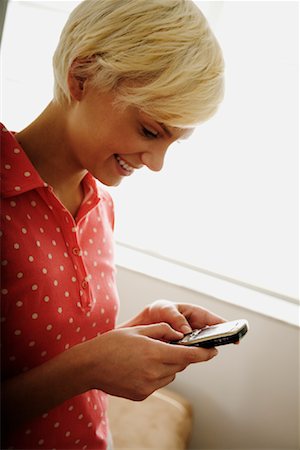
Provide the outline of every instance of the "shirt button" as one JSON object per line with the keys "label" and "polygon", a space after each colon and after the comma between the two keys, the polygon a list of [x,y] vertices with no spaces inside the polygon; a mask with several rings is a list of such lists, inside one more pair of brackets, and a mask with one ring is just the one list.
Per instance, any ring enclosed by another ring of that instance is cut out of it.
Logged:
{"label": "shirt button", "polygon": [[88,284],[89,283],[85,280],[83,280],[81,284],[82,288],[85,289],[87,288]]}
{"label": "shirt button", "polygon": [[75,256],[79,256],[80,254],[80,249],[78,247],[74,247],[72,250],[72,251]]}

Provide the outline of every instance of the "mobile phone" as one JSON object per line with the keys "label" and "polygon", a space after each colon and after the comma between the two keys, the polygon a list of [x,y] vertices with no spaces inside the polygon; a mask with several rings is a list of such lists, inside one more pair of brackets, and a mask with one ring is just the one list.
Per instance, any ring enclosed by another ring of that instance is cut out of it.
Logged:
{"label": "mobile phone", "polygon": [[211,326],[206,327],[201,329],[195,329],[190,333],[186,334],[183,338],[178,341],[171,342],[173,344],[189,346],[195,346],[209,348],[213,347],[237,342],[246,334],[249,329],[249,325],[246,319],[240,319],[238,320],[230,321]]}

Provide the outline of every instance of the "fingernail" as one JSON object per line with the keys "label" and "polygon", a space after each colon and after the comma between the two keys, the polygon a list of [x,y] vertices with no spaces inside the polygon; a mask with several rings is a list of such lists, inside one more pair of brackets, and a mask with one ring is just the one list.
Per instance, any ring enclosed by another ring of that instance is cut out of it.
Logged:
{"label": "fingernail", "polygon": [[191,327],[190,327],[187,325],[183,325],[181,328],[182,333],[187,334],[191,332],[192,331]]}

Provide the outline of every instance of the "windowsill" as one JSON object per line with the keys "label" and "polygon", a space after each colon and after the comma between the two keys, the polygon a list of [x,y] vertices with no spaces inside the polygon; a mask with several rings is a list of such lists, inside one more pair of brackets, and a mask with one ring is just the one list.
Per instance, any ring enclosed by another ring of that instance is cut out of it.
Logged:
{"label": "windowsill", "polygon": [[187,268],[175,263],[167,261],[158,257],[149,255],[139,250],[135,250],[116,244],[116,261],[117,265],[136,272],[141,273],[165,282],[188,289],[249,310],[286,323],[299,327],[300,305],[293,303],[281,298],[270,295],[209,275]]}

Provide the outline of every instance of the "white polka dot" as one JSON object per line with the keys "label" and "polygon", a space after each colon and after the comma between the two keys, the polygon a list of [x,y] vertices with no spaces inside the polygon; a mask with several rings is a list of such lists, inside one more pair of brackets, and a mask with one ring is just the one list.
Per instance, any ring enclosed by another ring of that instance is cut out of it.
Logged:
{"label": "white polka dot", "polygon": [[47,355],[47,351],[43,351],[42,353],[41,351],[41,356],[43,357]]}
{"label": "white polka dot", "polygon": [[70,345],[71,344],[66,344],[65,346],[65,350],[69,349]]}
{"label": "white polka dot", "polygon": [[95,267],[99,266],[98,265],[97,261],[94,261],[93,266]]}
{"label": "white polka dot", "polygon": [[5,166],[4,166],[6,170],[10,170],[11,169],[11,165],[9,164],[5,164]]}
{"label": "white polka dot", "polygon": [[22,233],[25,234],[27,233],[27,230],[24,226],[22,229]]}
{"label": "white polka dot", "polygon": [[68,255],[65,251],[64,253],[64,257],[68,258]]}
{"label": "white polka dot", "polygon": [[17,336],[21,335],[21,330],[15,330],[14,334]]}
{"label": "white polka dot", "polygon": [[35,285],[32,285],[31,289],[34,291],[38,290],[38,285],[34,284]]}
{"label": "white polka dot", "polygon": [[8,294],[8,290],[6,289],[2,289],[1,292],[3,295],[7,295]]}
{"label": "white polka dot", "polygon": [[53,327],[51,324],[48,324],[46,328],[47,331],[51,331]]}
{"label": "white polka dot", "polygon": [[65,291],[64,295],[66,296],[64,297],[69,297],[69,295],[70,295],[68,291]]}
{"label": "white polka dot", "polygon": [[42,416],[42,418],[47,418],[48,417],[48,413],[44,413]]}
{"label": "white polka dot", "polygon": [[62,336],[63,335],[59,334],[56,336],[56,340],[60,340]]}
{"label": "white polka dot", "polygon": [[97,325],[95,321],[92,325],[92,327],[97,327],[95,326]]}
{"label": "white polka dot", "polygon": [[31,220],[31,216],[28,214],[26,214],[26,217],[30,220]]}
{"label": "white polka dot", "polygon": [[49,296],[45,296],[44,299],[45,302],[49,302],[50,299]]}
{"label": "white polka dot", "polygon": [[105,275],[104,272],[101,272],[101,276],[103,279]]}
{"label": "white polka dot", "polygon": [[82,328],[78,327],[76,329],[77,334],[79,331],[80,333],[80,329]]}
{"label": "white polka dot", "polygon": [[95,404],[93,408],[95,411],[98,409],[97,405]]}
{"label": "white polka dot", "polygon": [[22,307],[23,306],[23,302],[21,301],[17,301],[16,304],[17,307]]}
{"label": "white polka dot", "polygon": [[102,307],[100,311],[102,315],[105,313],[105,309],[103,308]]}
{"label": "white polka dot", "polygon": [[16,202],[15,201],[11,201],[10,203],[11,207],[15,207],[16,206]]}
{"label": "white polka dot", "polygon": [[97,228],[94,227],[93,230],[94,233],[97,233]]}
{"label": "white polka dot", "polygon": [[45,268],[43,268],[42,271],[45,275],[46,274],[48,273],[48,270]]}
{"label": "white polka dot", "polygon": [[23,278],[24,274],[22,272],[18,272],[17,274],[17,278],[19,279]]}
{"label": "white polka dot", "polygon": [[110,321],[110,319],[108,317],[105,322],[107,325]]}
{"label": "white polka dot", "polygon": [[59,271],[64,271],[64,266],[62,265],[60,265],[59,269],[61,270]]}
{"label": "white polka dot", "polygon": [[62,307],[58,307],[58,313],[60,313],[61,314],[63,310]]}
{"label": "white polka dot", "polygon": [[60,227],[56,227],[56,230],[59,234],[61,231]]}
{"label": "white polka dot", "polygon": [[79,421],[80,420],[83,418],[83,414],[80,414],[78,417]]}
{"label": "white polka dot", "polygon": [[21,191],[21,187],[19,186],[15,186],[14,189],[16,191]]}
{"label": "white polka dot", "polygon": [[76,282],[77,281],[76,277],[72,276],[74,277],[71,278],[72,282]]}
{"label": "white polka dot", "polygon": [[97,250],[98,255],[101,255],[102,253],[100,249]]}
{"label": "white polka dot", "polygon": [[89,422],[88,425],[89,428],[92,427],[93,423],[92,425],[92,422]]}
{"label": "white polka dot", "polygon": [[19,154],[20,153],[20,149],[18,148],[14,148],[14,152],[15,154]]}
{"label": "white polka dot", "polygon": [[86,341],[86,337],[85,336],[80,340],[83,342],[85,342]]}
{"label": "white polka dot", "polygon": [[80,443],[80,439],[78,439],[75,441],[75,445],[76,444]]}
{"label": "white polka dot", "polygon": [[7,266],[8,262],[7,260],[3,260],[1,263],[2,266]]}
{"label": "white polka dot", "polygon": [[50,217],[46,214],[44,214],[45,221],[46,220],[50,219],[48,218]]}
{"label": "white polka dot", "polygon": [[32,262],[34,261],[34,258],[31,254],[28,258],[29,261]]}
{"label": "white polka dot", "polygon": [[74,410],[74,406],[72,405],[68,407],[68,411],[70,411]]}
{"label": "white polka dot", "polygon": [[43,234],[44,233],[44,229],[42,228],[40,228],[40,232]]}
{"label": "white polka dot", "polygon": [[58,284],[58,280],[54,280],[53,282],[54,286],[58,286],[59,282]]}
{"label": "white polka dot", "polygon": [[106,238],[104,236],[102,239],[103,244],[104,243],[106,243]]}
{"label": "white polka dot", "polygon": [[57,244],[55,240],[52,240],[52,245],[54,246],[58,245]]}
{"label": "white polka dot", "polygon": [[15,249],[19,249],[20,247],[21,246],[17,243],[15,243],[14,246]]}
{"label": "white polka dot", "polygon": [[6,220],[11,221],[11,216],[7,215],[5,216]]}
{"label": "white polka dot", "polygon": [[57,421],[54,425],[54,428],[58,428],[60,425],[59,421],[58,423]]}
{"label": "white polka dot", "polygon": [[31,205],[32,207],[36,207],[37,205],[38,204],[34,201],[31,201]]}
{"label": "white polka dot", "polygon": [[94,243],[93,239],[89,239],[89,243],[92,244]]}
{"label": "white polka dot", "polygon": [[29,347],[31,347],[35,346],[35,341],[30,341],[29,343]]}
{"label": "white polka dot", "polygon": [[69,437],[71,434],[70,430],[69,432],[68,430],[65,434],[66,437]]}
{"label": "white polka dot", "polygon": [[39,247],[41,247],[41,244],[39,240],[36,241],[36,246]]}
{"label": "white polka dot", "polygon": [[110,298],[108,294],[107,293],[105,297],[106,299],[107,300],[111,299]]}
{"label": "white polka dot", "polygon": [[36,320],[38,318],[38,314],[37,313],[33,313],[31,317],[32,317],[32,319]]}
{"label": "white polka dot", "polygon": [[40,439],[38,442],[38,445],[43,445],[44,443],[44,439]]}
{"label": "white polka dot", "polygon": [[99,284],[97,286],[97,290],[101,290],[99,289],[101,288]]}
{"label": "white polka dot", "polygon": [[52,254],[50,253],[49,252],[48,257],[51,261],[52,257]]}
{"label": "white polka dot", "polygon": [[25,177],[30,177],[31,175],[32,174],[28,171],[24,172],[24,174]]}

